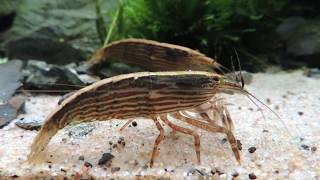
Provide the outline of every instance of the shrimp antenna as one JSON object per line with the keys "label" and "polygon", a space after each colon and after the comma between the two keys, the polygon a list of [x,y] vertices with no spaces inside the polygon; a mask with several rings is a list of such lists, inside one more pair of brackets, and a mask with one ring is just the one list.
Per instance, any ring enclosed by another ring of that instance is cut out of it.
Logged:
{"label": "shrimp antenna", "polygon": [[245,84],[244,79],[242,73],[242,71],[239,57],[236,49],[234,47],[234,49],[237,59],[239,69],[241,84],[242,89],[243,89]]}
{"label": "shrimp antenna", "polygon": [[215,68],[223,74],[226,74],[226,71],[228,73],[232,73],[232,71],[226,67],[220,64],[217,64],[219,65]]}
{"label": "shrimp antenna", "polygon": [[[259,99],[256,97],[251,93],[243,89],[243,92],[245,92],[245,94],[250,100],[252,102],[257,106],[263,115],[265,117],[262,110],[257,104],[258,103],[254,103],[256,102],[252,100],[254,99],[261,104],[264,106],[270,111],[280,120],[282,124],[286,129],[286,130],[291,137],[293,137],[289,130],[288,126],[287,126],[279,115],[273,110],[263,102]],[[249,98],[252,97],[253,99]]]}
{"label": "shrimp antenna", "polygon": [[232,73],[233,73],[235,77],[235,81],[237,81],[238,80],[237,75],[235,72],[236,72],[235,67],[233,63],[233,56],[231,56],[231,61],[232,71],[233,69]]}

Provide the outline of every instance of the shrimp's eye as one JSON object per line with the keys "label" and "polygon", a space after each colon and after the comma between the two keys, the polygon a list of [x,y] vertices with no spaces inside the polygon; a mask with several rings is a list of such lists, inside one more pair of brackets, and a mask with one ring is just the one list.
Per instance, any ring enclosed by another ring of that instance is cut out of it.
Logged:
{"label": "shrimp's eye", "polygon": [[220,77],[222,78],[219,78],[219,82],[218,80],[219,84],[219,85],[223,85],[225,81],[224,78]]}

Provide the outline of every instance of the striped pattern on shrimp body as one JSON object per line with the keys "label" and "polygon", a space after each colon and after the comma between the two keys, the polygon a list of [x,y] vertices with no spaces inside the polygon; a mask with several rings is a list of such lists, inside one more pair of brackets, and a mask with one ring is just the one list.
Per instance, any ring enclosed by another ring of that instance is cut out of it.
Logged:
{"label": "striped pattern on shrimp body", "polygon": [[80,90],[65,100],[49,118],[55,120],[61,128],[70,122],[78,121],[82,122],[94,120],[105,120],[114,118],[123,119],[135,117],[150,117],[150,115],[172,112],[187,109],[203,103],[207,101],[214,95],[220,76],[213,73],[190,71],[176,72],[159,72],[155,73],[149,72],[135,73],[117,76],[113,78],[109,78],[96,83]]}

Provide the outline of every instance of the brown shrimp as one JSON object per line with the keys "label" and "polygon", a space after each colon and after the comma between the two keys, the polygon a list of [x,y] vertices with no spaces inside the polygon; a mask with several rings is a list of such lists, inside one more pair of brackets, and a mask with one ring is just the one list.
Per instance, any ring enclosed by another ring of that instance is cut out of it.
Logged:
{"label": "brown shrimp", "polygon": [[211,71],[220,67],[220,66],[214,59],[210,58],[199,52],[186,47],[165,43],[150,40],[140,39],[126,39],[124,40],[116,41],[96,51],[96,52],[91,58],[89,62],[93,66],[92,69],[100,64],[107,58],[114,58],[122,61],[129,64],[138,66],[150,71],[170,71],[193,70],[207,70]]}
{"label": "brown shrimp", "polygon": [[[138,117],[144,117],[152,119],[160,133],[155,142],[152,154],[150,165],[152,166],[156,153],[158,144],[164,139],[164,133],[159,121],[160,120],[175,130],[187,134],[194,136],[197,158],[200,164],[200,142],[199,135],[189,129],[180,127],[172,123],[168,120],[167,115],[170,115],[177,119],[197,127],[213,133],[217,132],[226,134],[236,159],[240,162],[240,154],[237,148],[237,143],[232,131],[229,127],[220,126],[214,123],[207,123],[183,116],[181,112],[209,102],[216,94],[226,91],[248,92],[236,83],[227,81],[223,76],[213,73],[198,71],[175,71],[173,72],[142,72],[116,76],[99,81],[76,92],[62,102],[47,118],[43,126],[34,141],[31,147],[31,152],[28,157],[30,161],[36,160],[39,153],[44,150],[52,137],[61,129],[70,123],[75,122],[103,121],[113,119],[126,119]],[[227,114],[223,113],[222,119],[228,118]]]}

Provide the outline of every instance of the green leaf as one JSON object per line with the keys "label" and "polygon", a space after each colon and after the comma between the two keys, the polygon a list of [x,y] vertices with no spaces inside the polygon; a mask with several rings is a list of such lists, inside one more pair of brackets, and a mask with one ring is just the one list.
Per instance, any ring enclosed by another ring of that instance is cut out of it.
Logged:
{"label": "green leaf", "polygon": [[261,13],[260,15],[251,15],[250,18],[252,20],[259,20],[263,18],[264,17]]}

